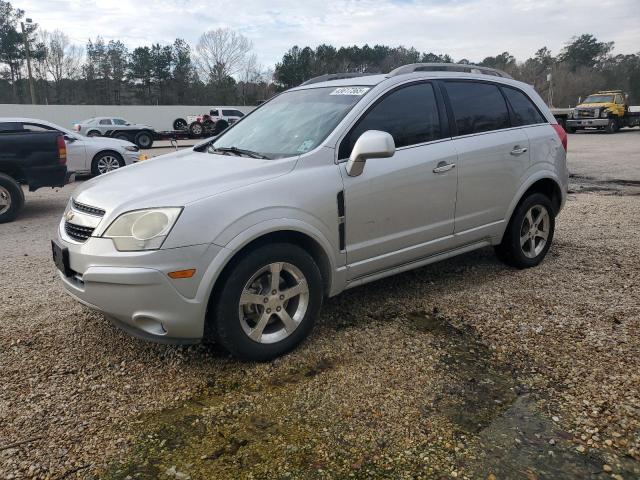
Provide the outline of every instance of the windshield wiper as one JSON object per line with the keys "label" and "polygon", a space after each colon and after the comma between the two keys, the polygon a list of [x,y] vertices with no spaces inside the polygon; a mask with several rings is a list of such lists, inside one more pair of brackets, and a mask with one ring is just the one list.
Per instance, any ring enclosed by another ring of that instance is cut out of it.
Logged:
{"label": "windshield wiper", "polygon": [[243,149],[238,148],[234,146],[230,147],[213,147],[212,150],[213,152],[232,153],[239,155],[245,155],[253,158],[264,159],[270,159],[270,157],[254,151]]}

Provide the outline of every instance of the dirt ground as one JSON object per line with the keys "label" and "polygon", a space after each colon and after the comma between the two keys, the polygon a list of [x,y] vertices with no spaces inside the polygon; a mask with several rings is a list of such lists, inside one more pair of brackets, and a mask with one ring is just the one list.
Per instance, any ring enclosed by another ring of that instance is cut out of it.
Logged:
{"label": "dirt ground", "polygon": [[[312,336],[295,352],[268,364],[239,363],[212,345],[181,347],[143,343],[113,328],[103,317],[72,300],[63,291],[50,258],[49,244],[72,189],[43,190],[27,196],[27,206],[18,221],[0,226],[0,299],[0,478],[214,479],[333,478],[638,479],[640,474],[640,198],[633,181],[640,178],[640,130],[608,136],[591,133],[570,135],[569,167],[574,173],[569,200],[557,223],[556,239],[547,259],[539,268],[522,271],[506,268],[488,248],[348,291],[326,302]],[[608,154],[597,161],[582,154],[594,142]],[[613,172],[603,166],[612,159],[625,162]],[[632,180],[622,189],[613,180]]]}

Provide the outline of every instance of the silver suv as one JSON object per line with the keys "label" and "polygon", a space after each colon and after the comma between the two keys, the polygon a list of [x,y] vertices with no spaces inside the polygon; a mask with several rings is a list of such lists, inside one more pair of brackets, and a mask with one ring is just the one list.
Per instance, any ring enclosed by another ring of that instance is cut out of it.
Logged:
{"label": "silver suv", "polygon": [[493,74],[421,70],[407,67],[389,74],[308,83],[274,97],[219,136],[194,147],[104,175],[84,183],[74,194],[60,223],[58,237],[53,243],[54,258],[66,290],[84,304],[100,311],[133,335],[162,342],[191,343],[212,338],[233,354],[244,359],[267,360],[291,350],[309,334],[325,296],[482,247],[493,246],[502,261],[519,269],[539,265],[551,246],[556,217],[564,204],[567,190],[566,136],[532,86]]}

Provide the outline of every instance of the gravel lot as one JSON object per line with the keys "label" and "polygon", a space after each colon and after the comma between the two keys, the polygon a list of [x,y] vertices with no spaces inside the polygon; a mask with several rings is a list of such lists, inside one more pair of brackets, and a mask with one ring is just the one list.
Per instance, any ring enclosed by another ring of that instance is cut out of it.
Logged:
{"label": "gravel lot", "polygon": [[[115,329],[104,318],[68,298],[57,281],[48,246],[72,188],[28,193],[26,207],[18,221],[1,226],[0,339],[0,478],[195,478],[461,478],[526,479],[640,478],[640,197],[634,191],[608,187],[607,179],[574,152],[569,159],[571,171],[589,171],[590,185],[577,176],[567,206],[558,220],[555,244],[542,266],[524,271],[505,268],[489,248],[358,288],[327,301],[312,337],[296,352],[269,364],[242,363],[229,358],[215,346],[174,347],[142,343]],[[607,154],[601,161],[624,161],[610,178],[640,179],[640,131],[610,136],[579,134],[570,136],[570,148],[581,153],[596,141]]]}

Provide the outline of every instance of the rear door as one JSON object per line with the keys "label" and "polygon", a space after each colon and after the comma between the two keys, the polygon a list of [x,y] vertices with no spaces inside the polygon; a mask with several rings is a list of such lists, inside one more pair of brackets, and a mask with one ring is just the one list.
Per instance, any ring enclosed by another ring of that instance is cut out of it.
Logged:
{"label": "rear door", "polygon": [[436,93],[431,83],[417,83],[399,87],[384,96],[365,113],[340,144],[339,157],[342,161],[348,158],[355,142],[366,130],[384,130],[393,136],[396,146],[395,156],[389,158],[368,160],[361,176],[353,177],[347,176],[345,160],[340,165],[344,183],[345,198],[346,244],[349,279],[361,277],[427,256],[442,248],[442,240],[453,233],[457,177],[455,150],[450,139],[446,134]]}
{"label": "rear door", "polygon": [[460,235],[459,242],[466,243],[492,236],[503,227],[508,208],[530,163],[528,137],[521,127],[512,127],[507,103],[498,85],[490,82],[463,80],[448,80],[444,84],[456,130],[453,142],[458,155],[458,191],[455,220],[455,234]]}

